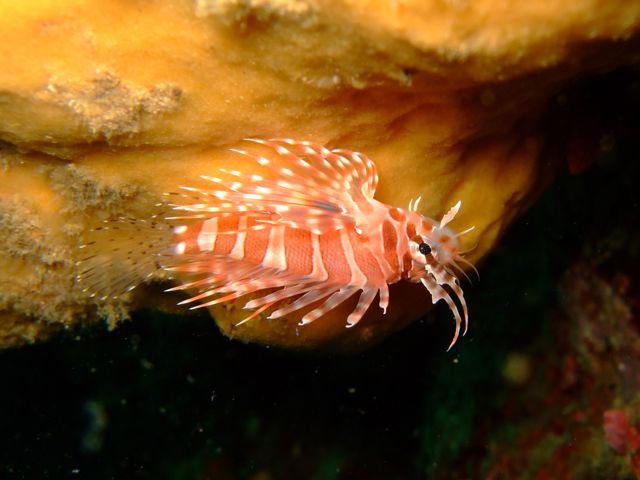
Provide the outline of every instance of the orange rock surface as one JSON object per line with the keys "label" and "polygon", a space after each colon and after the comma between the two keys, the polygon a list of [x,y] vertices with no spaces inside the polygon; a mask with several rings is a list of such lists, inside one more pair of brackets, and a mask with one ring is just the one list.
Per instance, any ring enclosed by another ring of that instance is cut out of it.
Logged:
{"label": "orange rock surface", "polygon": [[[0,249],[0,346],[11,346],[44,338],[57,330],[105,318],[113,325],[142,304],[169,310],[175,298],[161,294],[162,287],[152,285],[135,293],[128,301],[96,305],[74,281],[83,234],[100,220],[121,214],[145,219],[164,193],[199,176],[238,162],[226,149],[246,137],[292,137],[365,152],[376,161],[381,176],[377,197],[388,204],[406,206],[410,199],[422,194],[422,213],[437,218],[460,199],[464,205],[452,228],[477,227],[462,247],[477,246],[469,258],[476,262],[494,246],[502,231],[553,175],[556,158],[551,152],[547,105],[568,80],[585,73],[606,70],[633,61],[639,53],[640,6],[638,2],[581,0],[561,4],[547,0],[513,4],[495,1],[375,0],[176,0],[141,2],[104,0],[24,1],[1,0],[0,13]],[[404,284],[392,290],[392,307],[385,318],[374,307],[358,328],[344,329],[344,310],[300,329],[295,320],[269,321],[260,318],[234,329],[242,313],[237,304],[213,309],[212,314],[225,334],[249,341],[284,346],[361,348],[420,317],[430,306],[428,295],[422,288]]]}

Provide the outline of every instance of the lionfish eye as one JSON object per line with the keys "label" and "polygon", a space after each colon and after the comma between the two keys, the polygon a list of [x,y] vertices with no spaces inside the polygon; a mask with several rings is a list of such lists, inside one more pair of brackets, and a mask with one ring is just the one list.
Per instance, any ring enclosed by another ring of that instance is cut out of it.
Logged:
{"label": "lionfish eye", "polygon": [[420,253],[426,256],[427,255],[433,250],[431,248],[427,243],[423,242],[421,244],[420,242],[418,249]]}

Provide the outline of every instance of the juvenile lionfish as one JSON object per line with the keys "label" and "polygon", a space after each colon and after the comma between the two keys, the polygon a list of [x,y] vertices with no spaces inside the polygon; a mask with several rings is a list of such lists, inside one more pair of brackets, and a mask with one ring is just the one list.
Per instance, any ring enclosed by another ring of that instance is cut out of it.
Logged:
{"label": "juvenile lionfish", "polygon": [[[472,229],[456,234],[447,227],[462,205],[460,201],[437,222],[416,212],[421,198],[411,202],[407,210],[389,206],[374,199],[378,176],[373,161],[361,153],[287,139],[245,139],[256,148],[230,150],[256,160],[260,174],[221,169],[217,177],[201,176],[209,188],[182,186],[179,192],[167,194],[171,214],[149,220],[116,219],[93,230],[89,241],[83,247],[90,253],[79,263],[82,271],[78,276],[85,291],[104,300],[119,297],[161,269],[185,282],[167,291],[191,290],[198,293],[180,303],[199,308],[230,301],[249,294],[255,294],[244,306],[253,311],[240,323],[244,323],[268,310],[270,320],[308,309],[300,321],[301,326],[311,323],[354,295],[359,294],[358,302],[345,321],[348,328],[356,325],[378,296],[378,305],[385,313],[389,302],[389,285],[402,280],[423,284],[431,295],[433,303],[445,300],[456,321],[455,333],[449,348],[457,341],[463,321],[465,334],[468,323],[467,306],[455,270],[464,273],[458,262],[472,266],[460,255],[458,237]],[[144,239],[131,248],[131,230],[146,231]],[[120,239],[129,238],[126,246]]]}

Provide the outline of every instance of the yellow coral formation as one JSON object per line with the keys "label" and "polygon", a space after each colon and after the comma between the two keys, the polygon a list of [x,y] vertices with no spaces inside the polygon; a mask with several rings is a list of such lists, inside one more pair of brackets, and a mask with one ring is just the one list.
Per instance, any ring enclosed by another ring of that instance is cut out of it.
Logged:
{"label": "yellow coral formation", "polygon": [[[93,0],[38,1],[1,0],[0,5],[0,143],[0,347],[19,344],[106,314],[114,323],[144,301],[165,309],[166,302],[144,292],[131,297],[131,302],[97,306],[73,283],[82,233],[99,220],[115,215],[147,216],[163,192],[239,160],[225,149],[245,137],[287,136],[365,152],[377,162],[381,178],[378,197],[386,203],[405,206],[412,197],[423,194],[423,212],[437,218],[460,198],[464,206],[453,227],[477,226],[465,246],[478,245],[471,258],[476,261],[492,248],[502,230],[549,177],[551,159],[543,155],[547,134],[543,120],[546,102],[568,79],[588,70],[610,68],[633,60],[638,51],[640,6],[637,2],[581,0],[561,5],[548,0],[516,4],[492,1],[378,0],[176,0],[141,2]],[[237,304],[214,309],[215,319],[227,334],[262,343],[311,347],[322,344],[350,347],[368,344],[422,315],[430,303],[425,291],[406,285],[392,289],[393,304],[386,318],[373,309],[360,327],[346,330],[342,312],[298,330],[294,320],[271,322],[258,319],[234,330],[231,325],[240,318]]]}

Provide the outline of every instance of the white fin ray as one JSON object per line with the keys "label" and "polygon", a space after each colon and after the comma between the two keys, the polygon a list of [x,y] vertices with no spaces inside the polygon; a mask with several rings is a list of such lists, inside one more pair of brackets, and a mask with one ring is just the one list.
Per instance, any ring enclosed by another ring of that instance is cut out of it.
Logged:
{"label": "white fin ray", "polygon": [[316,282],[299,285],[287,286],[274,292],[247,302],[244,307],[246,309],[254,309],[267,304],[273,304],[292,297],[295,296],[300,295],[309,291],[317,288],[318,283]]}
{"label": "white fin ray", "polygon": [[269,318],[274,319],[279,318],[299,310],[332,294],[337,290],[337,286],[324,287],[326,288],[319,287],[312,290],[299,297],[295,301],[272,312]]}
{"label": "white fin ray", "polygon": [[362,290],[358,303],[352,312],[347,319],[347,327],[349,328],[354,326],[358,323],[369,308],[378,293],[378,288],[367,287]]}
{"label": "white fin ray", "polygon": [[237,327],[246,323],[260,315],[263,312],[272,306],[277,301],[273,301],[275,302],[268,303],[259,307],[256,309],[249,315],[239,322],[235,324],[231,325],[234,327]]}
{"label": "white fin ray", "polygon": [[305,325],[310,323],[321,317],[331,310],[332,310],[352,296],[360,289],[359,287],[346,286],[333,293],[320,305],[305,315],[300,321],[300,325]]}
{"label": "white fin ray", "polygon": [[[249,308],[260,308],[266,304],[272,304],[275,297],[283,297],[279,300],[303,293],[307,290],[316,288],[318,284],[317,280],[273,268],[269,268],[223,255],[216,255],[209,252],[200,252],[180,256],[174,260],[173,264],[162,267],[169,272],[181,274],[183,281],[181,285],[167,289],[171,291],[196,290],[195,294],[180,302],[180,305],[193,304],[192,309],[207,307],[235,299],[245,295],[286,287],[263,297],[264,301],[257,299],[248,302]],[[191,281],[187,280],[190,276],[195,279]]]}
{"label": "white fin ray", "polygon": [[419,205],[422,199],[422,196],[418,196],[415,200],[412,207],[413,211],[418,211]]}
{"label": "white fin ray", "polygon": [[[420,279],[421,283],[425,286],[431,295],[434,304],[442,299],[446,302],[454,316],[456,323],[454,336],[448,350],[454,345],[459,336],[462,323],[464,322],[464,328],[463,335],[467,334],[468,324],[468,310],[462,289],[457,278],[453,275],[447,272],[444,267],[434,262],[432,262],[426,265],[426,275]],[[460,308],[454,301],[450,292],[454,293],[460,304]],[[446,286],[449,290],[445,289]]]}
{"label": "white fin ray", "polygon": [[[306,141],[297,141],[289,139],[276,139],[268,140],[246,139],[273,148],[285,147],[288,153],[279,148],[283,155],[293,155],[293,165],[305,165],[298,161],[308,155],[312,160],[312,166],[309,161],[305,167],[314,169],[321,173],[322,178],[339,179],[344,180],[349,177],[354,182],[354,188],[359,190],[363,189],[366,196],[370,198],[374,196],[378,181],[378,176],[374,162],[364,154],[343,149],[336,149],[330,150],[322,145]],[[305,180],[310,179],[305,176]]]}
{"label": "white fin ray", "polygon": [[460,313],[449,293],[431,277],[420,278],[422,284],[425,286],[431,295],[433,304],[437,303],[440,299],[445,300],[450,310],[454,314],[455,322],[456,322],[454,336],[447,350],[448,352],[453,346],[459,337],[462,320]]}
{"label": "white fin ray", "polygon": [[466,265],[471,268],[474,272],[478,280],[480,280],[480,275],[478,270],[473,263],[472,263],[467,260],[462,256],[459,254],[454,257],[456,261],[460,262]]}
{"label": "white fin ray", "polygon": [[[440,223],[440,228],[443,228],[445,226],[454,219],[458,212],[463,202],[459,201],[443,216],[443,217]],[[415,209],[415,204],[414,207]]]}
{"label": "white fin ray", "polygon": [[266,140],[246,139],[272,151],[268,157],[242,149],[232,150],[252,158],[263,167],[271,171],[276,178],[265,178],[261,175],[249,174],[233,170],[222,170],[220,177],[202,177],[216,185],[210,190],[182,187],[187,192],[173,208],[179,212],[185,212],[184,216],[170,218],[197,218],[232,215],[260,216],[271,215],[272,219],[264,219],[264,223],[283,224],[320,234],[349,227],[367,231],[366,214],[370,212],[377,183],[377,174],[373,162],[364,155],[344,150],[332,151],[315,144],[284,139]]}

